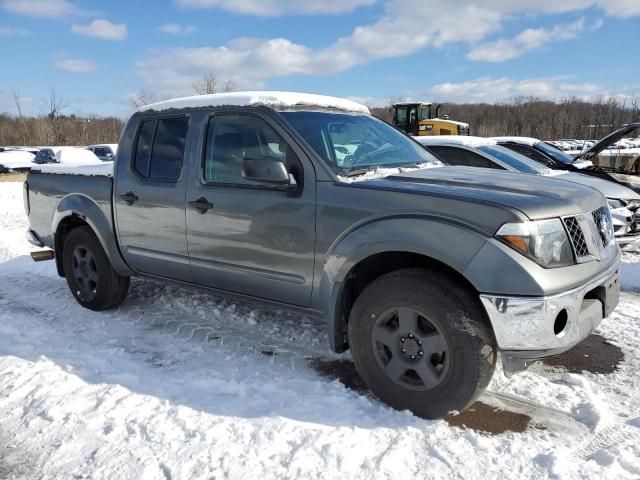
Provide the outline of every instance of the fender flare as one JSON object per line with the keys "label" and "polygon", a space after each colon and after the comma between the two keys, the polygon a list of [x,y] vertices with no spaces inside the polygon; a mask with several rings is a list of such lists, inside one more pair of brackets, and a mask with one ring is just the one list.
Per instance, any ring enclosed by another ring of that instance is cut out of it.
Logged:
{"label": "fender flare", "polygon": [[319,306],[327,320],[330,346],[333,351],[340,352],[346,350],[345,340],[347,313],[342,311],[342,295],[350,274],[360,262],[376,254],[395,252],[416,254],[445,265],[464,277],[464,272],[467,266],[484,245],[491,234],[476,227],[451,218],[431,215],[406,215],[372,219],[358,224],[336,240],[326,255],[319,284]]}
{"label": "fender flare", "polygon": [[74,193],[66,196],[59,202],[53,214],[51,228],[58,272],[63,277],[62,262],[62,246],[57,239],[59,229],[70,217],[75,217],[88,224],[95,234],[106,254],[113,268],[119,275],[126,276],[134,275],[132,271],[121,256],[113,228],[113,224],[98,204],[88,196],[83,194]]}

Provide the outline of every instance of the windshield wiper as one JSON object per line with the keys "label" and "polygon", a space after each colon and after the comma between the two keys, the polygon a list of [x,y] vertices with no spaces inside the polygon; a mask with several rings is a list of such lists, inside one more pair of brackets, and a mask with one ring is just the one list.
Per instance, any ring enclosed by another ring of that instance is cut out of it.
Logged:
{"label": "windshield wiper", "polygon": [[342,175],[346,177],[354,177],[362,175],[372,171],[376,171],[378,167],[372,167],[368,168],[351,168],[345,171]]}

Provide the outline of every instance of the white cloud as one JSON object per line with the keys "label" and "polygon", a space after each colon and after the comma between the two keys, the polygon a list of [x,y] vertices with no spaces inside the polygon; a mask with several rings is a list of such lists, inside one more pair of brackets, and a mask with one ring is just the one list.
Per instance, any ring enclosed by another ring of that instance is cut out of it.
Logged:
{"label": "white cloud", "polygon": [[359,7],[373,5],[377,0],[307,0],[303,1],[297,0],[175,0],[178,5],[185,8],[197,9],[204,8],[217,8],[236,13],[263,16],[277,16],[287,14],[331,14],[348,13]]}
{"label": "white cloud", "polygon": [[608,96],[612,94],[601,86],[591,83],[575,83],[567,81],[567,77],[547,78],[535,78],[518,80],[506,77],[497,78],[487,77],[482,77],[477,79],[461,82],[447,82],[434,85],[428,89],[425,95],[437,101],[460,102],[482,102],[491,103],[519,96],[530,96],[553,100],[574,96],[586,99],[602,96]]}
{"label": "white cloud", "polygon": [[30,34],[31,33],[27,30],[22,28],[14,27],[8,27],[0,26],[0,36],[9,37],[22,36],[26,36]]}
{"label": "white cloud", "polygon": [[64,71],[75,73],[90,73],[96,71],[96,66],[93,62],[86,60],[80,59],[66,58],[62,58],[54,62],[54,66],[58,69]]}
{"label": "white cloud", "polygon": [[182,25],[174,23],[168,23],[158,27],[158,30],[171,35],[190,34],[196,31],[198,29],[192,25]]}
{"label": "white cloud", "polygon": [[496,63],[505,61],[516,58],[520,56],[527,51],[540,48],[550,43],[562,40],[568,40],[578,37],[581,32],[585,30],[587,22],[585,17],[582,18],[570,24],[564,25],[557,25],[550,29],[544,29],[540,28],[536,29],[530,28],[523,31],[511,39],[500,39],[495,41],[479,44],[472,48],[467,55],[466,58],[473,61],[482,61]]}
{"label": "white cloud", "polygon": [[3,9],[13,13],[38,17],[48,17],[55,18],[64,17],[72,15],[86,15],[91,13],[82,10],[72,3],[67,0],[2,0],[1,4]]}
{"label": "white cloud", "polygon": [[[503,39],[496,49],[487,50],[486,38],[500,29],[504,22],[516,17],[534,19],[547,15],[578,11],[594,7],[594,0],[540,0],[534,3],[529,0],[485,0],[481,5],[475,0],[459,0],[453,8],[442,8],[442,2],[434,0],[386,0],[383,13],[378,20],[370,24],[357,26],[350,34],[337,39],[324,48],[314,48],[283,38],[259,39],[240,38],[223,45],[194,48],[179,48],[153,51],[137,63],[137,70],[149,88],[163,95],[189,93],[193,82],[209,71],[221,77],[234,79],[239,88],[261,88],[266,80],[276,77],[298,74],[309,75],[332,75],[379,59],[400,57],[414,54],[428,47],[438,47],[455,43],[471,44],[470,57],[489,59],[494,54],[493,62],[516,56],[527,50],[575,36],[588,27],[585,20],[548,29],[530,28],[513,39]],[[304,8],[307,13],[324,8],[325,13],[338,3],[309,0],[302,2],[287,0],[178,0],[182,5],[194,7],[214,7],[257,15],[301,13],[298,9]],[[630,14],[635,11],[632,4],[627,5],[625,0],[595,0],[602,9],[610,11],[616,3],[622,10],[616,14]],[[362,0],[347,0],[339,5],[353,7]],[[598,21],[589,28],[599,27]]]}
{"label": "white cloud", "polygon": [[70,28],[73,33],[109,40],[120,41],[125,39],[127,35],[127,28],[125,24],[115,24],[105,19],[97,19],[85,26],[75,24]]}

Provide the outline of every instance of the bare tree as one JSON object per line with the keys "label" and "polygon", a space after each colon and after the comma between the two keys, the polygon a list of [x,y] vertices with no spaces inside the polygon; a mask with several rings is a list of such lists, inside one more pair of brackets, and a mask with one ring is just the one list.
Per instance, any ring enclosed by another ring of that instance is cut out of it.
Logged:
{"label": "bare tree", "polygon": [[213,73],[210,72],[205,74],[202,78],[192,84],[193,89],[197,95],[203,95],[224,92],[231,92],[236,90],[236,83],[231,79],[221,80]]}
{"label": "bare tree", "polygon": [[128,96],[129,100],[136,108],[153,103],[157,101],[156,96],[144,88]]}
{"label": "bare tree", "polygon": [[12,93],[14,101],[18,114],[18,120],[21,128],[22,134],[22,144],[26,146],[28,143],[29,134],[26,122],[23,114],[22,107],[22,98],[18,90],[14,89]]}
{"label": "bare tree", "polygon": [[48,99],[43,99],[43,110],[49,122],[51,135],[51,144],[64,144],[66,140],[65,135],[60,128],[60,120],[63,112],[69,105],[68,101],[59,96],[54,88],[51,88]]}

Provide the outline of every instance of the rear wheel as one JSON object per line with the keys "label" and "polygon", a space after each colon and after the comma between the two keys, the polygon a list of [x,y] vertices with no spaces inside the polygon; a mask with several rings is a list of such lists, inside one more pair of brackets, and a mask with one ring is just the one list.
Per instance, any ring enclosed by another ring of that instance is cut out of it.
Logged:
{"label": "rear wheel", "polygon": [[121,276],[114,271],[98,239],[89,226],[83,226],[70,231],[65,240],[63,250],[63,269],[69,288],[78,302],[86,308],[99,311],[115,307],[122,303],[127,295],[129,287],[129,278]]}
{"label": "rear wheel", "polygon": [[449,277],[440,273],[417,269],[404,269],[383,276],[371,283],[358,297],[351,311],[349,322],[349,341],[355,364],[368,387],[382,400],[397,409],[408,409],[420,416],[428,418],[439,418],[452,411],[462,411],[471,404],[488,384],[494,371],[496,359],[496,342],[476,298]]}

